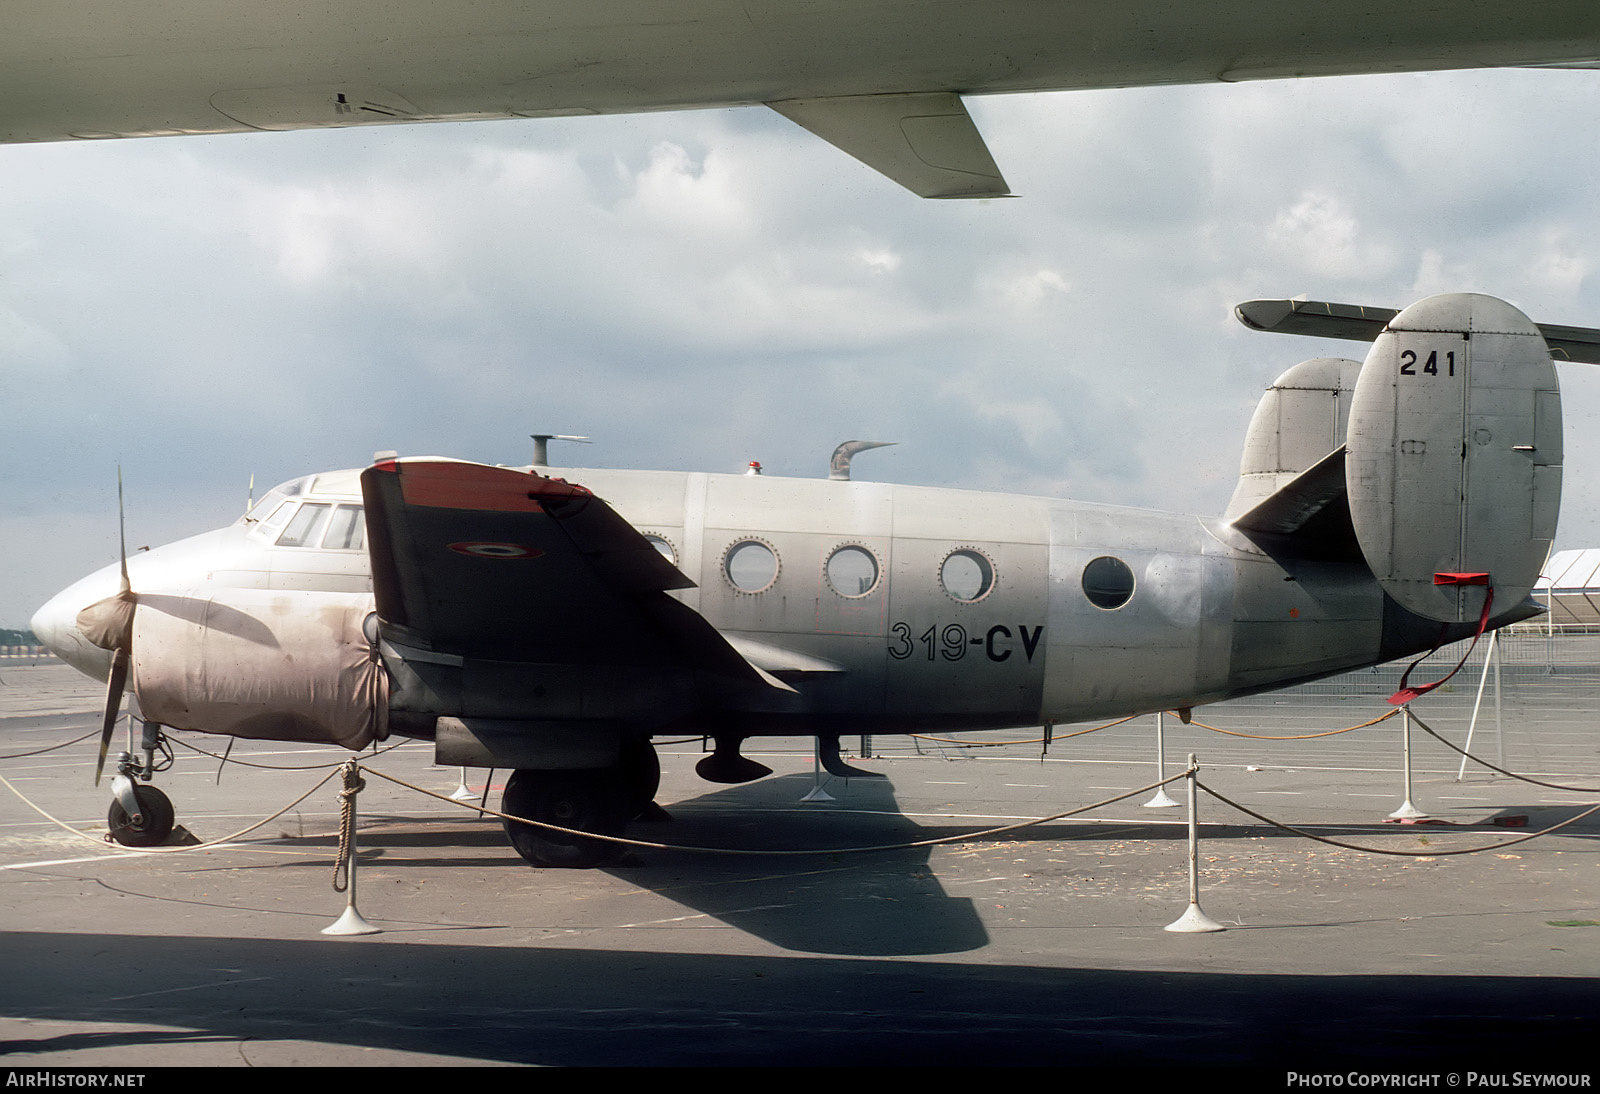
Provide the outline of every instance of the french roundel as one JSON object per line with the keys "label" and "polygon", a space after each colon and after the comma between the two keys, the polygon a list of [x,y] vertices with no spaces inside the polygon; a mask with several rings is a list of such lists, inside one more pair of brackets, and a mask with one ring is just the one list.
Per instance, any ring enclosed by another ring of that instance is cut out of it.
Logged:
{"label": "french roundel", "polygon": [[479,558],[508,560],[515,559],[526,559],[538,557],[545,552],[541,550],[515,543],[472,541],[464,541],[447,545],[451,551]]}

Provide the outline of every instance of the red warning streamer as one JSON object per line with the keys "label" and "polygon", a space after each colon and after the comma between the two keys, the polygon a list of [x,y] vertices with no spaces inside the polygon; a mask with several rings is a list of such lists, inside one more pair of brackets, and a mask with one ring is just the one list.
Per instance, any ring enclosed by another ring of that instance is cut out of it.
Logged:
{"label": "red warning streamer", "polygon": [[1447,627],[1442,627],[1439,640],[1430,651],[1413,661],[1402,676],[1399,690],[1387,699],[1390,705],[1403,705],[1437,688],[1456,675],[1465,664],[1486,629],[1492,606],[1494,593],[1487,573],[1435,573],[1434,585],[1486,585],[1485,599],[1477,630],[1470,645],[1457,665],[1445,676],[1430,683],[1409,687],[1408,681],[1412,671],[1424,660],[1438,650],[1443,643]]}

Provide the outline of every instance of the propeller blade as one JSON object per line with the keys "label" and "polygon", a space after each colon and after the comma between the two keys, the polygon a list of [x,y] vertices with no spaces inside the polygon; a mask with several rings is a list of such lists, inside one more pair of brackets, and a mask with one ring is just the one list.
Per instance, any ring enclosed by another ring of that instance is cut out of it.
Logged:
{"label": "propeller blade", "polygon": [[76,620],[78,628],[91,643],[103,649],[127,649],[131,647],[133,617],[137,601],[131,587],[126,555],[122,473],[118,466],[118,479],[120,588],[118,593],[105,598],[82,610]]}
{"label": "propeller blade", "polygon": [[106,702],[98,757],[95,772],[95,786],[100,784],[110,742],[120,711],[122,696],[126,683],[130,658],[125,646],[118,646],[113,651],[111,670],[108,677]]}
{"label": "propeller blade", "polygon": [[122,470],[118,465],[118,497],[120,576],[120,591],[83,609],[77,617],[78,628],[92,644],[112,651],[112,662],[107,681],[107,691],[99,751],[95,771],[95,786],[100,785],[111,739],[120,712],[122,697],[126,687],[131,657],[132,631],[137,600],[132,590],[127,561]]}

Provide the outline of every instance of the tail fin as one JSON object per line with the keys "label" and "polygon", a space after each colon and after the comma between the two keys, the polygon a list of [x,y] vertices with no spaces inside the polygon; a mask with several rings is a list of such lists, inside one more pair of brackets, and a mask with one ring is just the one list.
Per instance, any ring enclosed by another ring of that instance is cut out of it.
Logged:
{"label": "tail fin", "polygon": [[1345,497],[1344,440],[1353,393],[1361,366],[1356,360],[1319,358],[1298,363],[1276,379],[1259,402],[1246,437],[1239,482],[1224,517],[1271,555],[1282,558],[1360,561]]}
{"label": "tail fin", "polygon": [[1538,326],[1511,305],[1483,294],[1451,294],[1425,299],[1394,316],[1377,337],[1362,366],[1352,402],[1347,439],[1346,477],[1351,516],[1361,550],[1381,586],[1399,605],[1424,618],[1455,623],[1476,622],[1484,606],[1487,585],[1504,608],[1521,603],[1531,591],[1551,548],[1559,507],[1562,453],[1560,394],[1550,352]]}
{"label": "tail fin", "polygon": [[1233,522],[1268,500],[1343,445],[1353,392],[1361,366],[1359,362],[1340,358],[1314,358],[1289,368],[1269,386],[1258,404],[1247,433],[1240,469],[1240,480],[1224,517]]}

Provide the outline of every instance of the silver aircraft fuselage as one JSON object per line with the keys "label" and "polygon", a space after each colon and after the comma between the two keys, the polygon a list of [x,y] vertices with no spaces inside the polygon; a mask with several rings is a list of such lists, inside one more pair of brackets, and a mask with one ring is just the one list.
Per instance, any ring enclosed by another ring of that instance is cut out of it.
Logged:
{"label": "silver aircraft fuselage", "polygon": [[[130,677],[144,723],[145,763],[122,757],[112,830],[144,842],[166,838],[173,812],[148,786],[162,728],[363,747],[392,733],[432,740],[439,764],[513,769],[504,811],[565,830],[539,836],[508,820],[512,845],[538,865],[600,862],[603,849],[579,833],[613,835],[649,805],[660,775],[651,738],[690,731],[717,742],[695,769],[712,782],[745,782],[770,770],[738,753],[748,736],[815,735],[821,764],[837,774],[857,774],[839,759],[840,735],[1047,724],[1179,709],[1377,663],[1524,619],[1540,610],[1529,598],[1555,535],[1563,454],[1559,388],[1545,330],[1503,300],[1449,293],[1373,319],[1345,305],[1251,307],[1251,321],[1332,327],[1373,343],[1363,362],[1321,357],[1295,364],[1266,390],[1246,434],[1239,484],[1225,514],[1212,520],[1038,497],[850,481],[849,454],[873,442],[840,444],[827,479],[637,471],[514,469],[446,459],[382,457],[365,470],[317,474],[279,486],[235,524],[104,569],[55,596],[32,620],[36,634],[70,663],[109,680],[101,749],[106,749]],[[1592,358],[1600,330],[1549,327],[1552,336]],[[1443,680],[1400,689],[1391,703],[1423,695]]]}
{"label": "silver aircraft fuselage", "polygon": [[[795,693],[769,691],[740,711],[740,732],[891,732],[933,727],[991,728],[1116,716],[1193,705],[1371,663],[1428,645],[1438,630],[1421,631],[1403,649],[1384,639],[1384,596],[1365,566],[1349,563],[1304,563],[1298,580],[1224,521],[1048,498],[864,482],[717,474],[573,469],[553,472],[589,487],[649,538],[698,586],[671,594],[698,612],[752,663],[789,681]],[[279,545],[298,505],[361,506],[354,471],[301,479],[288,503],[277,493],[231,526],[137,555],[128,561],[133,584],[145,602],[166,596],[204,604],[224,589],[311,591],[370,610],[372,584],[364,548]],[[116,591],[116,565],[64,589],[34,616],[34,632],[81,670],[104,678],[110,655],[84,641],[73,622],[81,609]],[[729,562],[742,548],[760,555],[753,578]],[[1102,564],[1110,577],[1088,590],[1085,575],[1099,558],[1125,565]]]}

